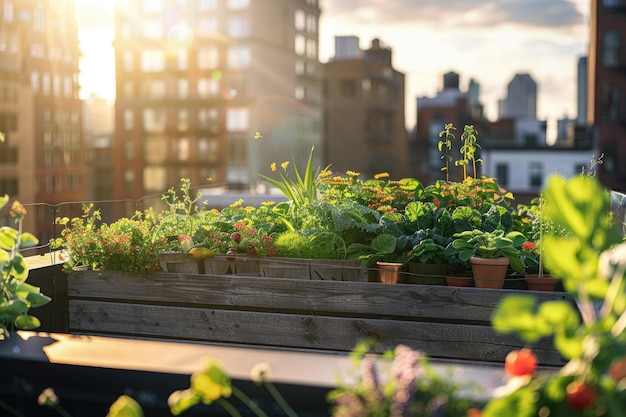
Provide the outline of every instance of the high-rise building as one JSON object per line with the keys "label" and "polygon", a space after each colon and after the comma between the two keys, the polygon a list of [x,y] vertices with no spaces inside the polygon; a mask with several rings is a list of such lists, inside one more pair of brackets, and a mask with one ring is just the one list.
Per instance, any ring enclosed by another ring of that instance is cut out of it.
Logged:
{"label": "high-rise building", "polygon": [[626,191],[626,107],[624,99],[626,95],[626,0],[592,0],[591,5],[589,54],[588,55],[588,103],[589,107],[588,116],[589,124],[594,126],[597,145],[603,157],[603,162],[598,168],[598,177],[604,185],[614,190],[622,192]]}
{"label": "high-rise building", "polygon": [[259,173],[270,174],[270,163],[292,160],[304,167],[312,146],[321,146],[321,114],[320,69],[318,54],[318,23],[320,12],[317,0],[216,0],[162,1],[128,0],[116,3],[114,48],[116,60],[116,124],[114,146],[115,173],[114,186],[115,198],[137,198],[179,186],[181,178],[189,178],[194,186],[206,184],[209,177],[218,184],[241,188],[260,182]]}
{"label": "high-rise building", "polygon": [[507,95],[504,99],[500,101],[499,116],[500,119],[508,118],[521,119],[537,119],[537,85],[530,75],[526,73],[519,73],[514,76],[507,86]]}
{"label": "high-rise building", "polygon": [[[4,2],[0,12],[0,131],[4,133],[6,140],[0,144],[0,194],[6,194],[25,203],[56,203],[83,200],[88,188],[85,171],[84,152],[81,129],[82,110],[78,82],[80,54],[73,0],[13,0]],[[37,205],[28,211],[25,228],[36,234],[40,241],[45,242],[53,237],[55,212],[48,206]]]}
{"label": "high-rise building", "polygon": [[587,126],[588,93],[588,88],[587,84],[588,80],[588,60],[586,56],[578,58],[577,71],[577,111],[576,124],[580,126]]}
{"label": "high-rise building", "polygon": [[344,174],[348,170],[357,171],[365,177],[371,178],[376,174],[386,172],[395,180],[407,175],[408,151],[408,137],[405,124],[405,75],[392,67],[392,50],[381,43],[379,39],[373,39],[370,49],[360,50],[357,37],[336,37],[336,54],[333,59],[323,65],[325,123],[324,128],[326,159],[334,172]]}

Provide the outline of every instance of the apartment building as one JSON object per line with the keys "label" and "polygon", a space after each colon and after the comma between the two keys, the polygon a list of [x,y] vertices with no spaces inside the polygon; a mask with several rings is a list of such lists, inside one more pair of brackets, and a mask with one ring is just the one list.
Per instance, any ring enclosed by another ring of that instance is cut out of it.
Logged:
{"label": "apartment building", "polygon": [[598,171],[598,177],[605,186],[616,191],[625,192],[626,188],[626,0],[591,0],[590,35],[588,62],[589,67],[588,72],[588,118],[589,124],[594,126],[597,145],[603,157],[603,162]]}
{"label": "apartment building", "polygon": [[[83,200],[88,188],[85,173],[84,150],[81,133],[81,101],[78,94],[78,64],[80,56],[73,0],[4,0],[0,5],[0,129],[5,134],[6,140],[0,144],[0,192],[25,203],[29,212],[24,227],[37,235],[41,242],[45,242],[53,236],[55,212],[54,203]],[[36,202],[48,205],[27,206]]]}
{"label": "apartment building", "polygon": [[189,178],[194,185],[222,184],[234,189],[247,189],[261,183],[259,173],[270,175],[270,163],[291,160],[304,167],[312,146],[321,147],[320,73],[318,54],[318,30],[320,10],[317,0],[129,0],[116,3],[114,45],[116,64],[115,138],[113,143],[114,177],[114,198],[136,198],[165,191],[180,184],[180,178]]}
{"label": "apartment building", "polygon": [[358,37],[352,36],[335,37],[335,56],[324,65],[324,113],[325,159],[331,164],[331,170],[339,174],[344,174],[348,170],[356,171],[368,179],[379,173],[387,172],[392,179],[399,179],[409,175],[408,166],[408,138],[405,123],[405,75],[394,68],[392,62],[392,49],[386,46],[378,39],[372,40],[370,48],[361,50]]}

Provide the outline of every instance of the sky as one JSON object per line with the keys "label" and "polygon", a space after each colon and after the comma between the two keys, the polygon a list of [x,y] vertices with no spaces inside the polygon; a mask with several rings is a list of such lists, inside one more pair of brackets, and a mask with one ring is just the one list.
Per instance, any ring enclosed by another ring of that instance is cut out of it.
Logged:
{"label": "sky", "polygon": [[[416,118],[416,100],[420,97],[433,97],[441,90],[443,74],[453,70],[460,75],[460,89],[466,91],[471,77],[480,84],[480,99],[490,120],[496,120],[498,101],[506,96],[506,87],[516,73],[528,73],[538,85],[538,117],[552,123],[558,118],[576,118],[577,60],[588,53],[590,0],[320,0],[321,13],[319,34],[320,42],[319,48],[320,62],[326,62],[334,56],[335,36],[358,36],[362,50],[369,48],[373,39],[378,38],[386,46],[392,48],[394,68],[405,74],[406,126],[412,129]],[[80,79],[83,99],[92,93],[104,98],[114,100],[113,19],[113,0],[75,0],[79,31],[79,40],[83,54]]]}

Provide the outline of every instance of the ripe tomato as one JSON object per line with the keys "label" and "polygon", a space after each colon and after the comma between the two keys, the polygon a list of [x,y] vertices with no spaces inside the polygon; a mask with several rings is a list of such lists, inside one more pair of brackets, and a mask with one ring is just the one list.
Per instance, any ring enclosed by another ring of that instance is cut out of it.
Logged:
{"label": "ripe tomato", "polygon": [[573,409],[579,411],[583,410],[591,406],[595,400],[595,391],[593,387],[581,381],[573,381],[566,387],[566,403]]}
{"label": "ripe tomato", "polygon": [[508,354],[505,360],[505,369],[506,373],[512,376],[521,376],[534,374],[537,366],[537,358],[530,348],[525,348],[513,351]]}
{"label": "ripe tomato", "polygon": [[626,357],[621,357],[623,358],[614,359],[609,368],[609,372],[612,378],[617,382],[626,377]]}

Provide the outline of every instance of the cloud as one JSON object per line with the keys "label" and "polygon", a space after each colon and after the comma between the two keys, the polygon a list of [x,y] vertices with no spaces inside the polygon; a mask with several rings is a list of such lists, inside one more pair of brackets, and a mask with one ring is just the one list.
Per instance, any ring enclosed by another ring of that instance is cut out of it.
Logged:
{"label": "cloud", "polygon": [[381,24],[409,22],[446,26],[453,25],[462,25],[467,27],[478,26],[496,26],[502,24],[514,24],[522,26],[549,28],[565,28],[584,24],[584,17],[578,10],[575,3],[569,0],[396,0],[392,1],[384,0],[327,0],[322,7],[322,13],[328,16],[339,17],[348,16],[359,19],[364,23]]}

